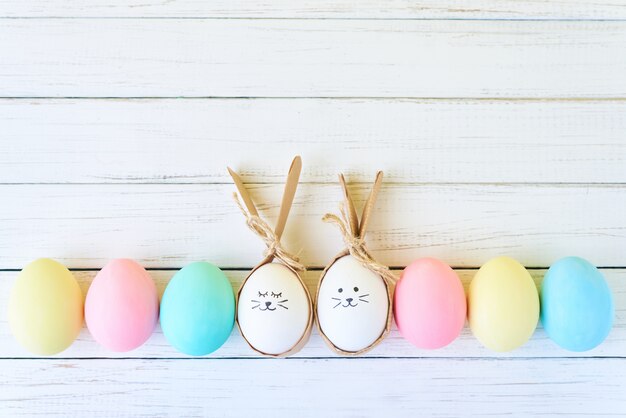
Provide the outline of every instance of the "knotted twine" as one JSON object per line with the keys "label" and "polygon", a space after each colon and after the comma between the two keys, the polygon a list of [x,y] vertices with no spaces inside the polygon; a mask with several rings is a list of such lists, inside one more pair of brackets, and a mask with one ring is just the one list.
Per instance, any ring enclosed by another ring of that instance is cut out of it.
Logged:
{"label": "knotted twine", "polygon": [[247,226],[258,236],[262,239],[266,246],[264,254],[265,258],[276,257],[289,267],[298,272],[305,271],[305,266],[301,264],[298,257],[286,251],[282,246],[279,238],[271,226],[257,215],[254,215],[244,208],[237,193],[233,193],[234,200],[245,218]]}
{"label": "knotted twine", "polygon": [[388,285],[393,286],[397,279],[388,267],[374,260],[367,250],[364,238],[364,230],[359,237],[351,231],[350,225],[350,221],[347,213],[346,202],[342,202],[340,206],[340,216],[332,213],[328,213],[323,216],[322,220],[327,223],[335,224],[339,229],[345,244],[349,253],[366,268],[382,277]]}

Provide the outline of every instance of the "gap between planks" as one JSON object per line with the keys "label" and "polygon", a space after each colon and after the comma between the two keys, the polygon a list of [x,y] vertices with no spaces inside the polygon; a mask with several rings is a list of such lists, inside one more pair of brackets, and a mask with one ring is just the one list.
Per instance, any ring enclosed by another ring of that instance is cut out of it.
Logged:
{"label": "gap between planks", "polygon": [[527,97],[505,96],[491,97],[455,96],[437,97],[415,96],[260,96],[194,96],[184,95],[175,97],[169,96],[0,96],[0,100],[12,100],[16,101],[27,100],[91,100],[114,101],[167,100],[177,101],[186,100],[308,100],[319,100],[340,101],[344,100],[391,101],[442,102],[454,101],[465,102],[531,102],[579,102],[583,103],[604,102],[626,102],[626,97],[542,97]]}
{"label": "gap between planks", "polygon": [[[185,266],[169,267],[165,267],[148,267],[144,269],[147,271],[151,271],[155,272],[162,271],[178,271]],[[255,266],[224,267],[218,266],[222,271],[239,272],[253,269]],[[101,270],[101,267],[95,267],[93,268],[69,268],[70,271],[75,272],[97,272]],[[325,266],[313,266],[305,268],[307,272],[320,272],[324,270]],[[11,273],[17,273],[21,271],[21,269],[14,268],[12,269],[0,269],[0,273],[4,272]],[[480,267],[462,267],[449,266],[454,269],[460,269],[472,271],[476,270]],[[526,267],[527,270],[544,270],[549,267]],[[387,266],[393,270],[402,270],[406,266]],[[625,267],[612,267],[615,269],[624,269]],[[600,269],[606,269],[602,267],[596,267]]]}
{"label": "gap between planks", "polygon": [[0,20],[158,20],[180,20],[223,21],[225,20],[242,21],[440,21],[497,22],[544,22],[548,23],[553,22],[600,22],[615,23],[626,22],[626,18],[478,18],[445,18],[409,17],[405,18],[397,17],[378,18],[356,17],[297,17],[293,16],[283,17],[228,17],[208,16],[204,17],[194,16],[138,16],[134,17],[124,16],[0,16]]}
{"label": "gap between planks", "polygon": [[326,360],[357,361],[365,359],[370,360],[441,360],[445,361],[454,360],[483,360],[488,359],[496,361],[553,360],[557,359],[576,360],[601,360],[605,359],[614,360],[626,360],[626,355],[622,356],[588,356],[584,357],[568,356],[530,356],[526,357],[520,356],[516,357],[512,356],[508,357],[504,356],[495,357],[467,356],[462,357],[448,356],[435,357],[423,356],[317,356],[309,357],[294,355],[282,358],[262,357],[227,356],[217,357],[204,356],[190,357],[104,357],[100,356],[86,357],[0,357],[0,361],[37,361],[41,360],[46,361],[81,361],[104,360],[126,361],[131,360],[196,361],[246,360],[290,361],[299,360]]}

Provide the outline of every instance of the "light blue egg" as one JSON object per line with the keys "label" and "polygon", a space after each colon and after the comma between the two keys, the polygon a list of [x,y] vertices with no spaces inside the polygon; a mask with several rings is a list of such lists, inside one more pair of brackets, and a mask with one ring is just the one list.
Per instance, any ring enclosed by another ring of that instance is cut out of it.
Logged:
{"label": "light blue egg", "polygon": [[218,267],[206,262],[195,262],[178,271],[170,281],[162,297],[160,308],[160,317],[161,327],[165,336],[172,346],[184,353],[192,355],[203,355],[211,353],[223,345],[230,335],[234,325],[235,311],[235,300],[231,284],[225,275]]}
{"label": "light blue egg", "polygon": [[567,257],[559,260],[550,267],[543,280],[541,294],[541,321],[548,336],[560,346],[571,351],[587,351],[597,346],[607,337],[613,324],[614,312],[614,305],[611,292],[602,273],[588,261],[578,257]]}

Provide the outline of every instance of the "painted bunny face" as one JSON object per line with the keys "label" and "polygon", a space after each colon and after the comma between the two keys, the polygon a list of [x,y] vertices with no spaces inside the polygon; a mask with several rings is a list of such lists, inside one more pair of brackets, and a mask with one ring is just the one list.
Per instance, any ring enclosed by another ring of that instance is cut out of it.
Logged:
{"label": "painted bunny face", "polygon": [[317,305],[317,313],[320,327],[328,339],[337,347],[345,351],[358,351],[368,347],[376,341],[385,330],[389,311],[389,300],[386,286],[382,278],[365,267],[352,256],[348,255],[337,260],[326,272],[319,289]]}
{"label": "painted bunny face", "polygon": [[277,355],[288,351],[297,344],[307,328],[311,309],[308,296],[297,275],[287,267],[279,263],[269,263],[260,267],[253,272],[245,283],[239,295],[237,317],[240,329],[243,335],[252,347],[264,353]]}

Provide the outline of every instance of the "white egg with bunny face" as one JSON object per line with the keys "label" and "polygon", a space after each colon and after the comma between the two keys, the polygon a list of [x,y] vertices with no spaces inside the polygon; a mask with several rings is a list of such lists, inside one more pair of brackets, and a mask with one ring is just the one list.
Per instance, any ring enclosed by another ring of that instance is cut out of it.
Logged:
{"label": "white egg with bunny face", "polygon": [[311,318],[310,298],[301,281],[295,272],[283,264],[277,263],[267,263],[255,269],[245,282],[239,294],[237,318],[242,335],[255,350],[268,355],[280,355],[288,352],[301,342],[308,330]]}
{"label": "white egg with bunny face", "polygon": [[320,329],[328,340],[337,348],[346,352],[358,352],[372,346],[386,331],[390,307],[388,290],[385,282],[381,276],[368,269],[350,254],[338,259],[327,269],[319,287],[317,303],[317,316]]}

